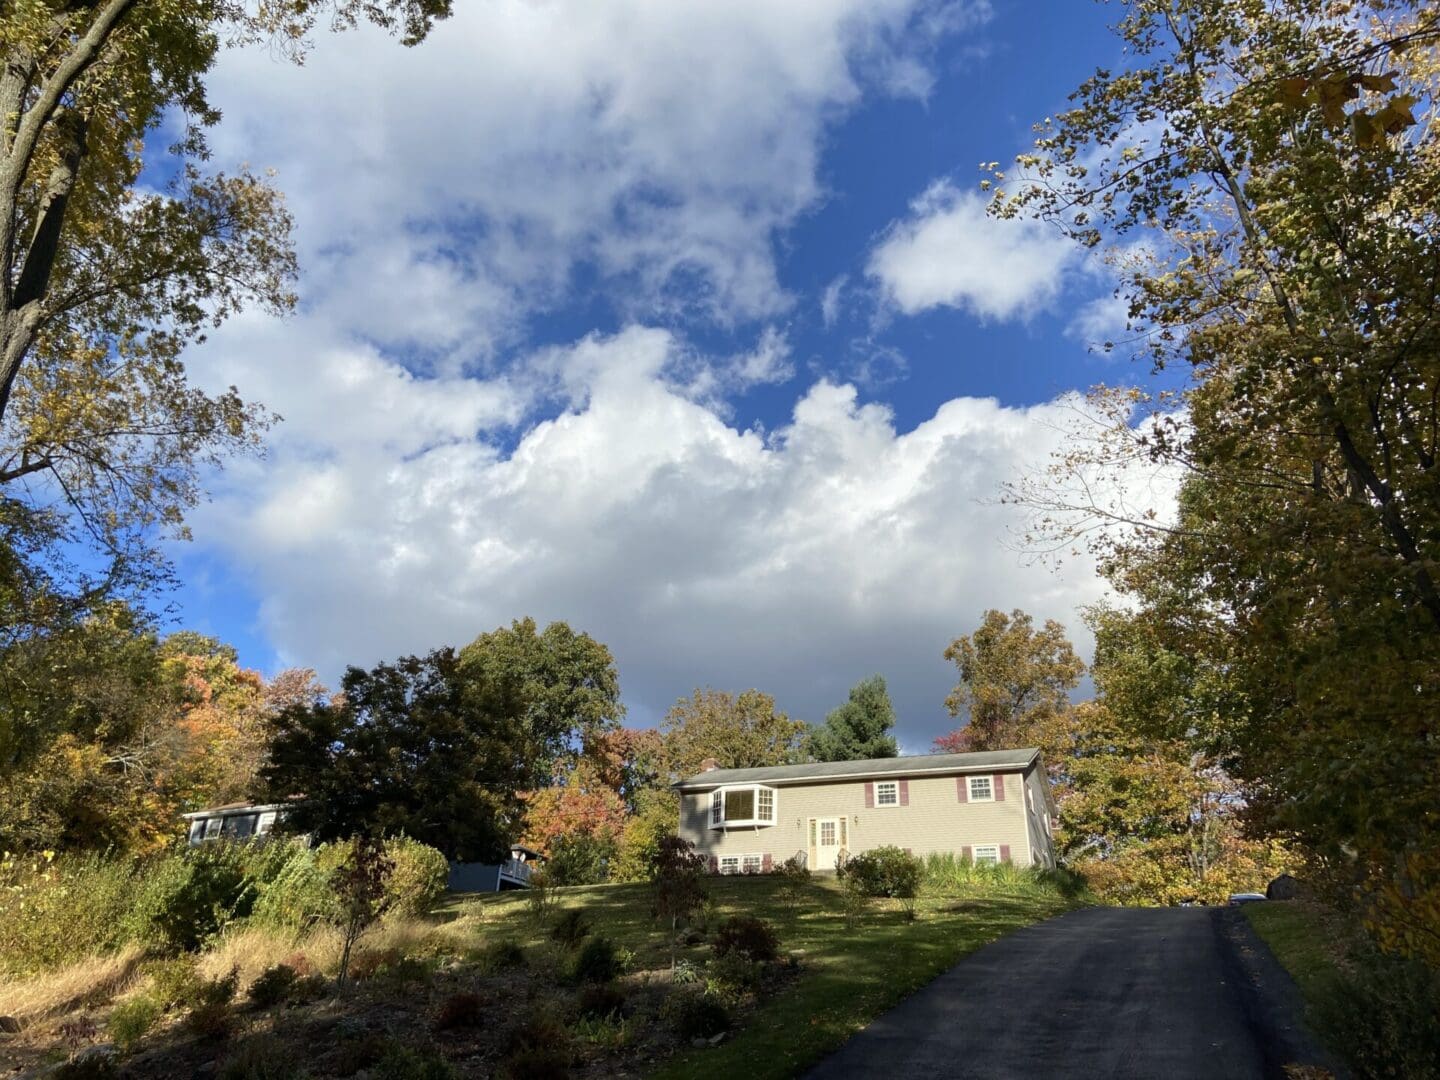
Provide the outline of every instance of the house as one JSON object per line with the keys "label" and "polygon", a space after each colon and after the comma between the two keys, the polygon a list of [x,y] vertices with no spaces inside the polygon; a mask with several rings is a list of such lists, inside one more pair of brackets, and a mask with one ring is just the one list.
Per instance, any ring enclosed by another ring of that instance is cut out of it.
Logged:
{"label": "house", "polygon": [[206,840],[220,838],[241,840],[268,835],[287,808],[280,804],[260,805],[242,802],[197,811],[180,815],[189,822],[188,837],[190,845],[197,845]]}
{"label": "house", "polygon": [[831,871],[842,858],[890,844],[921,856],[950,852],[983,863],[1005,862],[1048,867],[1055,865],[1052,832],[1055,809],[1037,748],[970,753],[921,755],[865,760],[740,769],[709,768],[674,785],[681,797],[679,835],[708,857],[713,873],[761,873],[798,854],[812,870]]}
{"label": "house", "polygon": [[532,873],[545,858],[543,853],[519,844],[510,847],[510,858],[497,864],[464,863],[450,862],[447,888],[454,892],[496,892],[529,887]]}

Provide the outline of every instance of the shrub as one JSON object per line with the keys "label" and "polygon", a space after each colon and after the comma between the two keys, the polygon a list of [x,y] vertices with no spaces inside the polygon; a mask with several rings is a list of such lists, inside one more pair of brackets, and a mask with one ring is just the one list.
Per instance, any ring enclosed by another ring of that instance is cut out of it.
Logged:
{"label": "shrub", "polygon": [[[299,845],[286,852],[285,858],[272,868],[269,881],[257,881],[258,897],[254,905],[253,921],[278,928],[301,929],[319,922],[335,921],[337,902],[331,875],[344,864],[351,847],[348,843],[329,843],[312,850]],[[404,837],[385,840],[381,848],[393,867],[381,886],[382,909],[386,916],[405,917],[426,913],[445,891],[449,865],[440,851]]]}
{"label": "shrub", "polygon": [[58,1066],[54,1071],[48,1074],[49,1080],[115,1080],[121,1075],[119,1067],[113,1055],[92,1049],[84,1052]]}
{"label": "shrub", "polygon": [[837,871],[846,886],[868,897],[913,898],[917,893],[925,871],[924,865],[920,859],[895,846],[885,846],[853,856]]}
{"label": "shrub", "polygon": [[627,1002],[626,996],[622,990],[610,984],[593,984],[585,987],[579,995],[578,1004],[579,1013],[582,1017],[601,1018],[624,1015]]}
{"label": "shrub", "polygon": [[501,1075],[509,1080],[564,1080],[569,1077],[571,1054],[567,1049],[548,1046],[535,1046],[514,1052],[501,1063]]}
{"label": "shrub", "polygon": [[19,857],[0,853],[0,974],[24,976],[73,963],[124,944],[126,916],[134,902],[136,887],[136,860],[116,858],[95,854],[53,857],[42,855]]}
{"label": "shrub", "polygon": [[195,1002],[203,981],[197,969],[195,957],[191,955],[182,955],[177,957],[157,959],[147,964],[145,970],[151,979],[150,996],[166,1010],[191,1006]]}
{"label": "shrub", "polygon": [[249,915],[257,893],[246,873],[241,845],[223,841],[214,841],[158,859],[145,866],[144,885],[127,919],[127,935],[133,939],[172,952],[193,952],[216,937],[229,923]]}
{"label": "shrub", "polygon": [[433,1049],[421,1049],[392,1044],[369,1072],[373,1080],[450,1080],[457,1075],[445,1058]]}
{"label": "shrub", "polygon": [[491,973],[506,969],[524,966],[526,959],[524,950],[518,943],[508,940],[500,940],[488,944],[481,952],[480,967],[485,971]]}
{"label": "shrub", "polygon": [[724,998],[733,998],[760,985],[763,979],[765,969],[763,965],[738,952],[715,957],[705,967],[705,986],[707,994],[718,995]]}
{"label": "shrub", "polygon": [[385,854],[393,861],[393,869],[386,883],[386,914],[392,917],[411,917],[426,914],[446,891],[449,869],[445,856],[437,849],[403,836],[384,841]]}
{"label": "shrub", "polygon": [[803,853],[797,853],[778,865],[773,872],[779,881],[778,891],[781,899],[789,907],[793,908],[800,898],[811,877],[811,872],[808,867]]}
{"label": "shrub", "polygon": [[895,846],[884,846],[852,857],[836,870],[848,892],[868,898],[893,898],[901,901],[908,916],[913,918],[915,901],[925,873],[925,864],[918,858]]}
{"label": "shrub", "polygon": [[538,922],[544,922],[559,900],[554,890],[555,883],[547,869],[541,867],[532,871],[529,880],[529,886],[525,891],[525,900],[527,909],[532,917]]}
{"label": "shrub", "polygon": [[1334,1033],[1334,1044],[1343,1048],[1357,1076],[1365,1080],[1398,1077],[1440,1077],[1440,972],[1429,969],[1422,961],[1387,955],[1373,949],[1351,956],[1350,972],[1340,978],[1337,991],[1324,997],[1317,1007],[1321,1026]]}
{"label": "shrub", "polygon": [[221,1065],[216,1075],[218,1080],[298,1080],[304,1074],[283,1043],[274,1038],[264,1037],[249,1040]]}
{"label": "shrub", "polygon": [[591,932],[591,924],[583,909],[575,908],[562,913],[552,928],[551,937],[570,949],[576,948],[584,937]]}
{"label": "shrub", "polygon": [[263,1009],[283,1004],[292,997],[300,978],[294,969],[282,963],[268,968],[255,979],[248,991],[248,999],[255,1007]]}
{"label": "shrub", "polygon": [[713,947],[717,957],[736,952],[752,961],[773,961],[778,955],[779,938],[773,926],[764,919],[746,915],[736,915],[725,920],[717,930]]}
{"label": "shrub", "polygon": [[606,938],[597,936],[588,940],[578,954],[572,972],[573,978],[577,981],[596,983],[604,983],[613,980],[620,972],[620,965],[613,942]]}
{"label": "shrub", "polygon": [[551,845],[545,868],[548,882],[553,886],[579,886],[603,883],[608,880],[608,867],[615,854],[616,845],[613,840],[587,833],[576,833],[558,837]]}
{"label": "shrub", "polygon": [[106,1029],[107,1034],[120,1053],[128,1055],[153,1028],[164,1011],[160,1003],[147,996],[138,996],[123,1001],[116,1005],[109,1018]]}
{"label": "shrub", "polygon": [[447,997],[441,1004],[432,1023],[434,1030],[440,1031],[461,1028],[473,1028],[482,1026],[486,1019],[487,1000],[480,995],[472,992],[460,992]]}
{"label": "shrub", "polygon": [[236,994],[239,979],[238,970],[232,969],[226,976],[212,980],[203,980],[198,987],[194,1003],[186,1020],[187,1025],[197,1034],[204,1037],[222,1037],[229,1032],[231,1017],[230,1005]]}
{"label": "shrub", "polygon": [[681,1038],[709,1038],[729,1030],[732,1021],[729,1011],[723,1003],[710,996],[691,992],[680,992],[671,995],[662,1007],[661,1014]]}
{"label": "shrub", "polygon": [[567,1075],[572,1055],[572,1040],[570,1030],[561,1020],[554,1008],[543,1004],[529,1012],[507,1031],[504,1046],[507,1056],[501,1067],[502,1075],[514,1078],[539,1078]]}

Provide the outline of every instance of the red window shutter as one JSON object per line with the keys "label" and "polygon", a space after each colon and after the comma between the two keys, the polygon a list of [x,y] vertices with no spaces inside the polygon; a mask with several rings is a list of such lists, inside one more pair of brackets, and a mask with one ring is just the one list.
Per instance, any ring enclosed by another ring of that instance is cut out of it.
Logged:
{"label": "red window shutter", "polygon": [[903,779],[899,781],[898,790],[899,806],[909,806],[909,801],[908,780]]}
{"label": "red window shutter", "polygon": [[1011,862],[1010,845],[999,845],[999,861],[1003,863],[1007,863]]}
{"label": "red window shutter", "polygon": [[762,855],[762,873],[769,873],[773,871],[773,861],[771,853],[766,853]]}
{"label": "red window shutter", "polygon": [[709,858],[709,862],[710,872],[718,874],[719,870],[719,861],[718,856],[712,854]]}
{"label": "red window shutter", "polygon": [[873,808],[875,804],[875,786],[873,782],[867,782],[865,785],[865,802],[866,808]]}
{"label": "red window shutter", "polygon": [[972,846],[966,845],[961,847],[962,858],[968,861],[972,859]]}
{"label": "red window shutter", "polygon": [[961,775],[956,777],[957,798],[960,803],[968,803],[968,776]]}
{"label": "red window shutter", "polygon": [[993,775],[992,780],[992,786],[994,801],[1005,801],[1004,773],[998,773]]}

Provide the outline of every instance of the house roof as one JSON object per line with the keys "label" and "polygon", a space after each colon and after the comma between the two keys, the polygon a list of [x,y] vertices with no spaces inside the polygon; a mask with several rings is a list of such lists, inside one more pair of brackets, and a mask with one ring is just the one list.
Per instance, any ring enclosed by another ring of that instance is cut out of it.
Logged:
{"label": "house roof", "polygon": [[283,810],[288,808],[286,804],[257,804],[241,802],[202,809],[197,811],[181,814],[180,817],[187,820],[218,816],[227,816],[251,813]]}
{"label": "house roof", "polygon": [[931,754],[836,762],[819,762],[793,765],[738,769],[715,769],[682,779],[672,786],[683,791],[705,790],[724,785],[750,783],[782,785],[841,779],[975,772],[1002,768],[1021,769],[1028,767],[1039,755],[1038,749],[1033,748],[953,754]]}

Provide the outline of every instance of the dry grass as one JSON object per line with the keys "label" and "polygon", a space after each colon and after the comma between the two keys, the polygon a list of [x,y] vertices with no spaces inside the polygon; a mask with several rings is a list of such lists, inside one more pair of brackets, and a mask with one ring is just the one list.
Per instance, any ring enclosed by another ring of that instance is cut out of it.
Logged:
{"label": "dry grass", "polygon": [[[197,970],[204,978],[217,979],[236,969],[239,978],[238,991],[243,995],[254,980],[267,969],[302,955],[314,971],[333,976],[338,972],[343,943],[340,931],[332,927],[318,927],[307,932],[296,934],[261,928],[244,928],[228,934],[198,958]],[[364,933],[357,948],[358,952],[392,952],[402,955],[421,955],[442,943],[459,942],[463,929],[454,930],[417,919],[386,921]]]}
{"label": "dry grass", "polygon": [[0,1015],[13,1016],[26,1026],[73,1011],[84,1006],[104,1003],[122,993],[139,979],[139,966],[144,953],[140,948],[132,945],[116,953],[88,958],[70,966],[28,979],[0,982]]}

